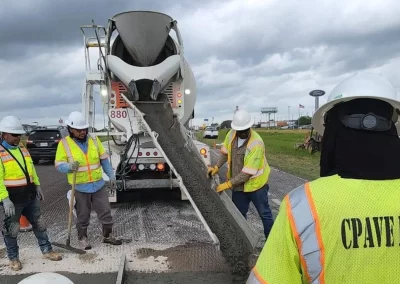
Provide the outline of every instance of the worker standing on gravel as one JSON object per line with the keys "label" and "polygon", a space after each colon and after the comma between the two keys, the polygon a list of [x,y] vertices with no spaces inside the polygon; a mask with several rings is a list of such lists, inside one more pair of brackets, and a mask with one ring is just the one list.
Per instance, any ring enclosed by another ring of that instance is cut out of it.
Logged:
{"label": "worker standing on gravel", "polygon": [[86,121],[82,113],[75,111],[71,112],[66,122],[70,136],[62,139],[58,146],[55,161],[55,167],[59,171],[67,174],[69,184],[73,183],[73,171],[77,171],[75,199],[76,200],[77,228],[78,237],[81,247],[86,250],[91,249],[91,246],[88,240],[87,230],[90,222],[90,216],[92,205],[102,225],[103,239],[103,243],[121,246],[122,242],[112,236],[112,232],[113,222],[111,212],[111,207],[108,198],[108,192],[105,186],[105,182],[102,177],[102,167],[110,179],[111,187],[116,188],[116,180],[110,163],[107,157],[109,157],[99,139],[93,135],[88,135],[88,129],[89,125]]}
{"label": "worker standing on gravel", "polygon": [[268,183],[270,172],[270,167],[267,162],[264,143],[259,134],[251,128],[254,122],[246,110],[239,110],[235,112],[231,125],[232,129],[227,134],[221,150],[221,154],[219,159],[215,166],[208,168],[208,176],[217,174],[220,168],[227,162],[228,168],[227,176],[228,180],[217,187],[217,192],[229,189],[233,189],[232,196],[232,200],[242,215],[246,218],[250,203],[253,202],[260,216],[263,223],[265,237],[268,238],[269,233],[273,224],[273,216],[268,201],[268,193],[269,187]]}
{"label": "worker standing on gravel", "polygon": [[292,191],[284,199],[269,238],[265,245],[249,278],[247,284],[270,283],[398,283],[400,266],[400,231],[399,227],[400,181],[400,173],[398,164],[400,160],[400,141],[395,124],[399,122],[400,106],[394,87],[382,76],[368,73],[358,73],[344,80],[333,89],[326,104],[320,107],[313,116],[312,123],[317,132],[323,135],[320,168],[321,178],[308,182]]}
{"label": "worker standing on gravel", "polygon": [[54,261],[58,261],[62,259],[60,255],[54,251],[48,237],[45,223],[41,214],[40,201],[44,199],[38,176],[29,153],[25,147],[20,143],[21,135],[26,134],[22,124],[18,118],[13,116],[6,116],[0,122],[1,141],[0,150],[0,197],[1,203],[5,216],[2,233],[7,250],[7,255],[10,261],[10,268],[14,271],[18,271],[22,269],[22,265],[19,256],[19,248],[17,238],[20,228],[20,220],[22,213],[31,224],[33,232],[38,241],[39,246],[44,258]]}

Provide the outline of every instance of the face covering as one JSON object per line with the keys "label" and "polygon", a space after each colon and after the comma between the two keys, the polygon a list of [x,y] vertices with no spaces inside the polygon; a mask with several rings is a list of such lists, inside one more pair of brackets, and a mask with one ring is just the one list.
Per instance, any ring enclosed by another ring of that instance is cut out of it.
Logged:
{"label": "face covering", "polygon": [[386,118],[391,119],[393,108],[387,103],[371,99],[358,99],[336,106],[329,111],[321,144],[321,149],[320,172],[321,177],[333,175],[337,174],[343,178],[347,178],[371,180],[384,180],[400,178],[400,169],[399,165],[400,157],[400,142],[394,122],[389,130],[380,132],[352,129],[347,127],[341,123],[339,117],[344,114],[366,114],[371,112],[375,114]]}

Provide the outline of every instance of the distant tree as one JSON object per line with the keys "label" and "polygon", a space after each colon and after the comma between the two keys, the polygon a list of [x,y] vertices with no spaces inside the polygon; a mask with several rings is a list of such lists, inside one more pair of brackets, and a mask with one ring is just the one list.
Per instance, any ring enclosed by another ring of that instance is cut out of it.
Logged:
{"label": "distant tree", "polygon": [[298,119],[297,123],[298,122],[297,124],[300,126],[303,125],[307,125],[311,124],[311,120],[312,118],[308,116],[302,116]]}
{"label": "distant tree", "polygon": [[232,120],[227,120],[225,121],[224,121],[221,123],[219,128],[222,129],[229,129],[231,128],[231,124]]}

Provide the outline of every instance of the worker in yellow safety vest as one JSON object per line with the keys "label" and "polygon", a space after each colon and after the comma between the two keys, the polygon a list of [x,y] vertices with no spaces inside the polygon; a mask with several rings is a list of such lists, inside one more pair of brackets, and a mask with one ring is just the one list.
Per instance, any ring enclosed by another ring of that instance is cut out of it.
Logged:
{"label": "worker in yellow safety vest", "polygon": [[20,220],[22,213],[32,225],[33,232],[38,241],[39,246],[44,258],[54,261],[58,261],[62,259],[60,255],[54,251],[48,237],[45,222],[41,213],[40,202],[44,198],[39,179],[32,161],[30,154],[21,142],[21,135],[27,134],[18,118],[14,116],[6,116],[0,122],[1,141],[0,148],[0,198],[3,211],[5,216],[2,233],[7,250],[7,255],[10,261],[10,268],[15,271],[22,270],[22,264],[19,258],[19,248],[17,239],[20,228]]}
{"label": "worker in yellow safety vest", "polygon": [[245,219],[246,218],[250,203],[252,201],[263,223],[265,237],[268,238],[269,233],[273,224],[273,216],[268,202],[268,198],[270,167],[266,159],[264,142],[258,133],[251,128],[253,121],[248,112],[244,110],[239,110],[235,112],[231,125],[232,129],[227,134],[221,149],[220,157],[215,166],[208,168],[207,176],[213,176],[217,174],[222,166],[226,163],[228,167],[227,174],[227,180],[216,188],[217,193],[232,188],[232,200]]}
{"label": "worker in yellow safety vest", "polygon": [[400,172],[398,164],[400,160],[400,141],[397,128],[399,120],[400,106],[395,89],[388,80],[379,75],[367,73],[357,73],[339,83],[331,92],[326,103],[317,110],[312,119],[312,126],[323,136],[320,164],[320,178],[304,184],[290,192],[284,199],[270,235],[246,284],[317,283],[321,284],[342,283],[399,283],[400,256]]}
{"label": "worker in yellow safety vest", "polygon": [[109,160],[109,157],[99,139],[93,134],[88,135],[88,129],[89,125],[86,121],[82,113],[75,111],[71,112],[66,122],[70,136],[63,138],[58,145],[55,161],[55,167],[59,172],[66,173],[69,185],[73,183],[73,171],[77,171],[76,178],[75,206],[77,217],[77,228],[78,238],[81,248],[86,250],[91,249],[91,245],[89,241],[87,232],[90,221],[90,215],[92,207],[96,212],[100,222],[102,224],[103,242],[114,245],[121,245],[122,241],[113,237],[112,232],[113,222],[111,212],[111,207],[108,198],[108,191],[105,186],[105,182],[102,177],[102,167],[110,180],[111,187],[115,188],[116,184],[115,176]]}

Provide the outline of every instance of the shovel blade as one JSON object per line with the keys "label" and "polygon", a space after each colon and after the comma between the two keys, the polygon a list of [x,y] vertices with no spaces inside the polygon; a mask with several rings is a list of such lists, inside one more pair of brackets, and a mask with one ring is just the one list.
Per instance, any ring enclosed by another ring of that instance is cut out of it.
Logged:
{"label": "shovel blade", "polygon": [[58,243],[52,243],[53,245],[64,249],[67,250],[80,254],[86,254],[86,251],[81,249],[75,248],[69,245]]}

